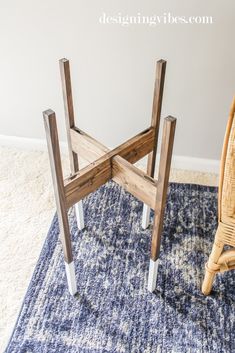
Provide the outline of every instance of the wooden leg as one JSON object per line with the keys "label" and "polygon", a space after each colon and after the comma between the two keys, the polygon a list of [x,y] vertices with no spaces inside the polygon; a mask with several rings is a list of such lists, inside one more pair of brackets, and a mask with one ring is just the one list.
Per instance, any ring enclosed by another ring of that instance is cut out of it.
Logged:
{"label": "wooden leg", "polygon": [[[151,125],[154,129],[154,144],[153,151],[148,155],[147,166],[147,174],[154,178],[156,159],[158,140],[159,129],[160,123],[160,118],[162,105],[163,93],[165,77],[166,65],[166,61],[161,60],[157,62],[155,83],[154,92],[152,112],[152,118]],[[142,226],[145,230],[148,227],[150,218],[150,208],[144,204],[143,209]]]}
{"label": "wooden leg", "polygon": [[212,265],[217,264],[217,263],[220,257],[224,247],[224,244],[220,242],[216,241],[215,241],[212,248],[212,251],[209,258],[208,262],[205,267],[205,275],[204,280],[202,286],[202,291],[204,295],[209,295],[211,291],[215,275],[215,272]]}
{"label": "wooden leg", "polygon": [[[72,128],[75,126],[74,115],[73,103],[72,92],[71,80],[70,71],[69,60],[65,59],[62,59],[59,61],[60,65],[60,69],[62,85],[64,102],[65,116],[67,135],[68,146],[69,154],[71,174],[75,174],[79,170],[78,155],[73,151],[70,130]],[[83,229],[84,227],[83,205],[81,199],[75,206],[75,213],[77,221],[78,229]]]}
{"label": "wooden leg", "polygon": [[73,260],[71,241],[66,205],[65,190],[64,186],[62,168],[60,155],[59,144],[55,113],[51,110],[48,110],[43,113],[49,156],[52,176],[57,210],[57,212],[60,230],[60,235],[64,256],[69,291],[73,296],[77,291],[74,266]]}
{"label": "wooden leg", "polygon": [[84,221],[83,204],[81,199],[79,202],[78,202],[74,205],[75,211],[77,222],[78,229],[82,230],[84,227]]}
{"label": "wooden leg", "polygon": [[145,229],[147,229],[149,225],[150,215],[150,207],[144,203],[143,206],[142,224],[142,228]]}
{"label": "wooden leg", "polygon": [[155,290],[157,277],[158,264],[159,250],[160,252],[161,235],[163,227],[164,213],[165,206],[166,202],[169,177],[172,154],[176,121],[176,119],[172,117],[167,117],[164,122],[162,144],[161,149],[159,170],[158,177],[158,181],[156,197],[155,211],[153,229],[151,247],[151,253],[149,273],[148,284],[148,289],[151,293]]}

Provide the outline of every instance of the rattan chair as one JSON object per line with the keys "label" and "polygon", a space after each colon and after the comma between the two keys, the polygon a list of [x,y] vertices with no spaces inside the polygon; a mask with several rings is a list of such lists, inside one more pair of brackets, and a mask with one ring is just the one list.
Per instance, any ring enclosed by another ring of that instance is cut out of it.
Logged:
{"label": "rattan chair", "polygon": [[[228,270],[235,269],[235,97],[234,97],[227,125],[222,152],[220,174],[219,190],[218,203],[218,225],[212,250],[206,265],[205,275],[202,287],[202,292],[206,295],[210,294],[214,278],[217,272],[223,272]],[[223,250],[225,245],[229,245],[231,248],[227,250]]]}

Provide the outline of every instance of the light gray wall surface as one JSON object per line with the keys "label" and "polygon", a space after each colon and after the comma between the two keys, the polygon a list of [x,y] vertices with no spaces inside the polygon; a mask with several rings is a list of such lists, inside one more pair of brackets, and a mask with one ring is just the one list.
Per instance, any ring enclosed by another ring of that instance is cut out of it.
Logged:
{"label": "light gray wall surface", "polygon": [[[113,147],[150,125],[152,98],[156,59],[164,58],[168,61],[162,115],[172,115],[178,117],[174,154],[202,158],[219,159],[230,104],[235,91],[235,55],[234,44],[235,20],[235,0],[193,0],[105,1],[77,0],[7,1],[0,0],[0,41],[1,45],[0,72],[0,134],[44,139],[44,131],[41,111],[50,108],[55,110],[58,118],[59,132],[61,140],[65,140],[65,132],[62,97],[58,60],[63,57],[70,59],[76,117],[77,125],[107,145]],[[99,24],[99,18],[104,12],[109,15],[135,15],[139,13],[146,16],[159,15],[168,12],[180,16],[213,16],[213,25],[160,24],[155,27],[144,25],[123,26]]]}

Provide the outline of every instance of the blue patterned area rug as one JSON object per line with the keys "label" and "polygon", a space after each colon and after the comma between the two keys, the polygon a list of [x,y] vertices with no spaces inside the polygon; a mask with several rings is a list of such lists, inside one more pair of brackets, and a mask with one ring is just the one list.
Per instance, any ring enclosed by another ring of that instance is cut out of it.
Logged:
{"label": "blue patterned area rug", "polygon": [[142,204],[111,181],[84,200],[86,229],[78,232],[72,211],[70,215],[70,220],[79,294],[73,297],[68,294],[61,246],[58,237],[59,230],[56,218],[54,219],[27,292],[17,323],[6,352],[11,353],[129,353],[192,353],[196,352],[235,353],[235,277],[233,271],[217,276],[213,293],[208,298],[202,295],[200,289],[204,271],[204,264],[210,251],[217,224],[217,188],[182,184],[171,184],[169,190],[162,241],[159,271],[156,291],[152,294],[147,291],[147,278],[149,259],[151,230],[141,230]]}

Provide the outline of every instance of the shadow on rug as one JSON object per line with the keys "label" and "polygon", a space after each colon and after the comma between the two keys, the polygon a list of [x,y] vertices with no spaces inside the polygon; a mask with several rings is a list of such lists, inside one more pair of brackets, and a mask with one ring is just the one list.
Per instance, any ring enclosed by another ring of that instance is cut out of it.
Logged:
{"label": "shadow on rug", "polygon": [[197,352],[230,353],[235,352],[234,326],[235,308],[234,271],[216,276],[215,289],[210,297],[204,297],[201,293],[200,288],[204,273],[204,264],[210,251],[217,224],[217,188],[185,184],[170,184],[162,240],[157,290],[152,294],[147,291],[147,279],[149,260],[151,230],[141,230],[142,204],[111,181],[84,200],[86,229],[78,232],[72,211],[70,216],[76,272],[79,294],[73,297],[68,294],[61,246],[58,237],[59,230],[56,218],[54,219],[31,281],[15,328],[6,352],[11,353],[104,353],[108,352],[155,353],[192,353]]}

